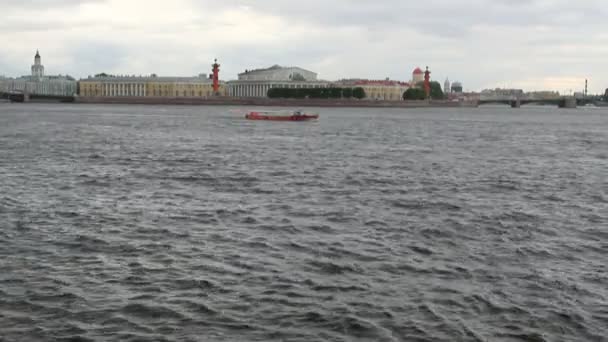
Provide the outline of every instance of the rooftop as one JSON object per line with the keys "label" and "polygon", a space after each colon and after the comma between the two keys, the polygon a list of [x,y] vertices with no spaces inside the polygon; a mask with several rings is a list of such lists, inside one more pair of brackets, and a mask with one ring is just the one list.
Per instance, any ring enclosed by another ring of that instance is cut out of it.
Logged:
{"label": "rooftop", "polygon": [[75,80],[72,76],[68,75],[46,75],[42,77],[41,78],[29,75],[25,75],[17,78],[14,80],[22,80],[35,82],[44,81],[75,81]]}
{"label": "rooftop", "polygon": [[296,68],[294,67],[283,67],[279,65],[276,64],[272,66],[267,68],[261,68],[249,70],[245,70],[245,73],[260,72],[272,70],[286,69],[291,68]]}
{"label": "rooftop", "polygon": [[381,80],[356,79],[345,79],[347,80],[342,80],[337,83],[360,85],[365,85],[388,86],[404,86],[408,87],[411,85],[407,82],[403,82],[394,80],[387,80],[389,79]]}
{"label": "rooftop", "polygon": [[369,85],[390,86],[410,86],[410,84],[406,82],[397,81],[389,80],[360,80],[355,82],[356,85]]}
{"label": "rooftop", "polygon": [[273,71],[287,69],[297,69],[309,72],[312,72],[307,70],[300,67],[294,66],[281,66],[276,64],[272,66],[267,68],[250,69],[252,70],[247,69],[242,73],[238,75],[241,75],[262,72]]}
{"label": "rooftop", "polygon": [[152,75],[146,76],[112,75],[96,75],[96,76],[85,78],[80,81],[85,81],[128,82],[163,82],[186,83],[212,83],[212,80],[206,77],[202,76],[183,77],[169,76],[160,76]]}

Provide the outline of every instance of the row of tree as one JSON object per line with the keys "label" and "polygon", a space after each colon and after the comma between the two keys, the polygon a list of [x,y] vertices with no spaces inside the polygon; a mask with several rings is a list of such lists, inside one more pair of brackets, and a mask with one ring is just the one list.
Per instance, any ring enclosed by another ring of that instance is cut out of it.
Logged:
{"label": "row of tree", "polygon": [[366,96],[364,89],[360,87],[352,88],[341,88],[334,87],[330,88],[270,88],[267,94],[269,98],[291,98],[302,99],[306,98],[321,99],[339,99],[343,98],[347,99],[351,98],[362,99]]}

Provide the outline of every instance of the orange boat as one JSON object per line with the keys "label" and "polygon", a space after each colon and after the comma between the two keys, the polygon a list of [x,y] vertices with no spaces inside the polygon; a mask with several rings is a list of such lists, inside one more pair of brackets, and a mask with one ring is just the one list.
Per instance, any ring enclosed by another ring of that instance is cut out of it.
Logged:
{"label": "orange boat", "polygon": [[318,119],[319,115],[317,114],[311,114],[303,113],[299,111],[290,112],[251,112],[246,114],[245,118],[251,120],[258,120],[281,121],[305,121],[314,120]]}

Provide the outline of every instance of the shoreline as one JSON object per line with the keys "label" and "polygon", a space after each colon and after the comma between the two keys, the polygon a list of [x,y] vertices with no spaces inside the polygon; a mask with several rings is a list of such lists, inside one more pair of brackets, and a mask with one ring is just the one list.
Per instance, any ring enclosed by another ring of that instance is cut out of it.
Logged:
{"label": "shoreline", "polygon": [[207,98],[185,97],[76,97],[73,103],[82,104],[126,104],[149,105],[180,105],[203,106],[250,106],[273,107],[327,107],[380,108],[477,108],[479,104],[475,101],[447,101],[443,100],[419,101],[386,101],[364,100],[324,99],[280,99],[258,98],[245,98],[223,97]]}

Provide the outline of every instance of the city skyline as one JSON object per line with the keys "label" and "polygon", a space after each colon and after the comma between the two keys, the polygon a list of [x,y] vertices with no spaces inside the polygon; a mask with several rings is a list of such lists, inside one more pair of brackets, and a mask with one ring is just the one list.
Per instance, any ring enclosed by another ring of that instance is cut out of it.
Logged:
{"label": "city skyline", "polygon": [[[40,49],[49,73],[70,75],[84,78],[95,73],[181,75],[209,74],[212,61],[217,57],[222,65],[221,80],[232,80],[243,70],[276,64],[300,66],[319,73],[319,78],[329,80],[346,78],[391,79],[407,81],[413,67],[430,65],[433,79],[442,83],[445,78],[463,81],[466,90],[478,91],[496,87],[535,90],[580,91],[589,78],[589,93],[604,93],[608,73],[603,66],[607,35],[602,33],[602,16],[606,14],[599,1],[588,1],[582,4],[559,1],[466,1],[455,4],[445,1],[431,1],[423,5],[405,4],[395,1],[385,1],[380,4],[346,0],[324,4],[315,0],[304,5],[274,1],[226,1],[222,2],[179,0],[167,3],[157,1],[75,0],[29,0],[3,7],[4,22],[0,27],[0,38],[11,43],[0,47],[0,75],[17,76],[27,74],[36,49]],[[484,7],[484,16],[472,14],[475,7]],[[45,15],[36,15],[42,8]]]}

